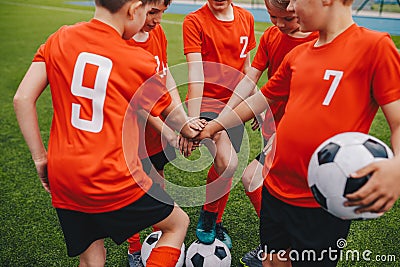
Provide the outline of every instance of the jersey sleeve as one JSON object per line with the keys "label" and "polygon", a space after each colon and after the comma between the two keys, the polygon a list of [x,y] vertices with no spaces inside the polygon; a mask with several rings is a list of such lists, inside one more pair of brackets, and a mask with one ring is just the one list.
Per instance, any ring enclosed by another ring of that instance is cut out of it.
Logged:
{"label": "jersey sleeve", "polygon": [[168,63],[167,56],[167,50],[168,42],[164,31],[160,23],[159,25],[158,23],[159,31],[160,40],[162,48],[162,55],[165,60],[166,63]]}
{"label": "jersey sleeve", "polygon": [[273,100],[286,100],[289,94],[290,84],[292,74],[289,62],[291,53],[289,53],[284,59],[278,69],[275,73],[261,89],[260,89],[266,98]]}
{"label": "jersey sleeve", "polygon": [[250,13],[250,31],[249,40],[248,51],[246,52],[249,52],[255,48],[256,46],[256,41],[254,31],[254,18]]}
{"label": "jersey sleeve", "polygon": [[389,35],[386,35],[377,43],[376,52],[372,54],[375,59],[376,65],[374,68],[374,71],[372,85],[374,97],[380,106],[387,104],[400,99],[400,86],[399,81],[400,59],[400,55],[395,46]]}
{"label": "jersey sleeve", "polygon": [[183,36],[184,50],[184,54],[192,53],[201,52],[202,45],[202,41],[201,37],[202,31],[201,26],[197,19],[193,15],[189,14],[184,20],[183,25]]}
{"label": "jersey sleeve", "polygon": [[258,48],[253,60],[252,65],[252,66],[260,71],[264,71],[267,67],[269,62],[269,56],[267,46],[267,40],[269,35],[269,31],[265,31],[260,40]]}
{"label": "jersey sleeve", "polygon": [[135,101],[141,110],[142,109],[148,111],[151,115],[156,117],[160,115],[170,104],[172,100],[170,95],[159,75],[153,75],[150,79],[146,80],[146,82],[141,86],[139,90],[135,95],[136,101]]}
{"label": "jersey sleeve", "polygon": [[45,44],[44,44],[40,45],[40,46],[35,54],[33,59],[32,62],[44,62],[45,60],[44,54],[45,48]]}

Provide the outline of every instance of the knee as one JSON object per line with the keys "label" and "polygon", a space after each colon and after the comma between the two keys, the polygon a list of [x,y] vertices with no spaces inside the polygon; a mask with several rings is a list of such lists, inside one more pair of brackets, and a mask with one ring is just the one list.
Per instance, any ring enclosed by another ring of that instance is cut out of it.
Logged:
{"label": "knee", "polygon": [[79,267],[101,267],[105,266],[105,257],[104,260],[100,259],[90,259],[84,258],[86,259],[80,259]]}
{"label": "knee", "polygon": [[222,153],[216,157],[214,162],[216,166],[217,172],[221,174],[224,173],[223,177],[232,177],[235,172],[237,168],[238,164],[238,158],[236,154],[237,153],[231,153],[229,156],[229,153]]}
{"label": "knee", "polygon": [[189,226],[190,220],[190,219],[186,212],[185,212],[180,208],[178,206],[177,215],[178,215],[175,222],[177,222],[175,225],[176,230],[178,231],[182,231],[186,233],[187,230]]}
{"label": "knee", "polygon": [[185,229],[185,233],[188,228],[190,223],[190,219],[187,213],[186,213],[182,210],[183,215],[182,216],[182,228]]}
{"label": "knee", "polygon": [[246,168],[243,173],[242,176],[241,180],[245,190],[248,192],[250,187],[251,181],[252,183],[253,174],[252,172],[247,169],[249,168]]}
{"label": "knee", "polygon": [[80,260],[79,267],[101,267],[105,266],[106,258],[106,250],[103,245],[96,244],[92,244],[85,252],[80,255]]}

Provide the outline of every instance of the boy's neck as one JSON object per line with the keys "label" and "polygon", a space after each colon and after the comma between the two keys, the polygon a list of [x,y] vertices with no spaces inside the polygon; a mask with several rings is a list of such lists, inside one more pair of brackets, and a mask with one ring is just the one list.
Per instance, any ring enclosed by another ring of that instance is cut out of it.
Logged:
{"label": "boy's neck", "polygon": [[146,42],[148,40],[149,36],[149,32],[147,32],[142,30],[140,31],[136,34],[133,37],[133,39],[137,42]]}
{"label": "boy's neck", "polygon": [[122,36],[123,32],[123,25],[120,25],[120,24],[116,18],[116,16],[110,13],[107,9],[102,7],[96,6],[94,17],[94,19],[98,20],[108,25],[113,28]]}
{"label": "boy's neck", "polygon": [[324,29],[319,29],[319,37],[314,46],[321,46],[327,44],[331,42],[338,36],[345,31],[352,25],[354,24],[354,20],[353,22],[351,7],[346,6],[342,6],[342,8],[336,9],[334,10],[338,12],[332,12],[329,21]]}
{"label": "boy's neck", "polygon": [[222,10],[216,10],[212,8],[208,2],[207,3],[207,4],[209,8],[212,13],[218,20],[223,21],[232,21],[234,20],[234,16],[233,7],[231,3],[227,8],[226,8]]}

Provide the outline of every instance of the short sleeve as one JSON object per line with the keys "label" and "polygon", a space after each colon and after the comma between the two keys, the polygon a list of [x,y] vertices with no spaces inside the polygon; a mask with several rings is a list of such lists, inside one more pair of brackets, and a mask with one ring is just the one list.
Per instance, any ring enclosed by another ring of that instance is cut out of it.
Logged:
{"label": "short sleeve", "polygon": [[38,49],[34,56],[34,57],[32,61],[33,62],[44,62],[45,60],[44,52],[45,50],[45,44],[42,44]]}
{"label": "short sleeve", "polygon": [[250,31],[249,40],[248,51],[246,52],[249,52],[255,48],[256,46],[256,41],[254,31],[254,18],[250,13]]}
{"label": "short sleeve", "polygon": [[374,97],[380,106],[387,104],[400,99],[400,85],[399,81],[400,73],[400,55],[395,46],[389,35],[385,35],[377,44],[376,51],[373,53],[371,53],[376,60],[376,65],[374,69],[372,84],[373,91]]}
{"label": "short sleeve", "polygon": [[147,80],[142,85],[137,92],[134,97],[134,103],[141,109],[148,111],[151,115],[156,117],[160,115],[170,104],[172,100],[170,95],[162,80],[159,75],[154,75]]}
{"label": "short sleeve", "polygon": [[262,71],[266,70],[269,63],[269,58],[267,46],[268,31],[265,31],[260,40],[258,48],[253,60],[252,65],[252,67],[256,68],[257,70]]}
{"label": "short sleeve", "polygon": [[260,90],[266,98],[273,100],[280,100],[287,99],[289,94],[291,77],[292,76],[291,69],[289,62],[290,58],[290,52],[284,59],[276,72]]}
{"label": "short sleeve", "polygon": [[202,46],[202,38],[201,40],[202,31],[201,26],[197,19],[191,14],[190,14],[184,19],[183,26],[183,36],[184,50],[184,54],[201,52]]}

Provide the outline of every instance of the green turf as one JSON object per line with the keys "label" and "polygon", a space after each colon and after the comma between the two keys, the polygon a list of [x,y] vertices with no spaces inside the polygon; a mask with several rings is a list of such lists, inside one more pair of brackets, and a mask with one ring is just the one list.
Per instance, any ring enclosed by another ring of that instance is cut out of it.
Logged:
{"label": "green turf", "polygon": [[[1,77],[0,82],[1,94],[0,103],[2,110],[0,117],[1,127],[0,137],[1,141],[0,159],[2,171],[0,181],[0,214],[1,218],[0,235],[0,266],[77,266],[79,260],[67,257],[62,234],[49,196],[42,188],[38,179],[27,147],[19,131],[12,106],[12,98],[19,83],[29,65],[35,51],[44,40],[61,25],[91,19],[93,8],[70,6],[59,0],[0,1],[0,51],[1,55],[0,68]],[[399,224],[399,202],[393,209],[380,219],[372,221],[355,222],[352,226],[348,242],[348,249],[367,250],[372,251],[371,257],[377,255],[396,255],[397,262],[341,262],[340,266],[399,266],[400,253],[398,247],[400,243]],[[224,222],[233,240],[232,265],[236,265],[240,256],[258,244],[258,221],[252,206],[244,193],[243,186],[239,182],[232,191],[224,217]],[[181,15],[165,14],[163,23],[169,43],[168,52],[170,66],[184,62],[185,58],[182,52]],[[47,89],[38,102],[38,111],[43,137],[47,143],[52,111],[50,94]],[[205,171],[187,175],[168,164],[166,170],[167,178],[177,183],[196,184],[204,183]],[[107,239],[106,244],[108,257],[106,266],[126,266],[126,244],[118,247]],[[389,132],[382,113],[379,113],[370,132],[389,143]],[[190,216],[191,222],[185,243],[189,245],[195,238],[194,233],[200,207],[183,208]],[[259,133],[250,131],[251,148],[250,160],[258,153],[261,145],[253,140],[259,140]],[[256,23],[256,32],[263,32],[268,25],[264,23]],[[393,37],[399,48],[400,37]],[[185,94],[185,86],[181,88],[181,97]],[[266,81],[265,75],[259,83],[261,84]]]}

